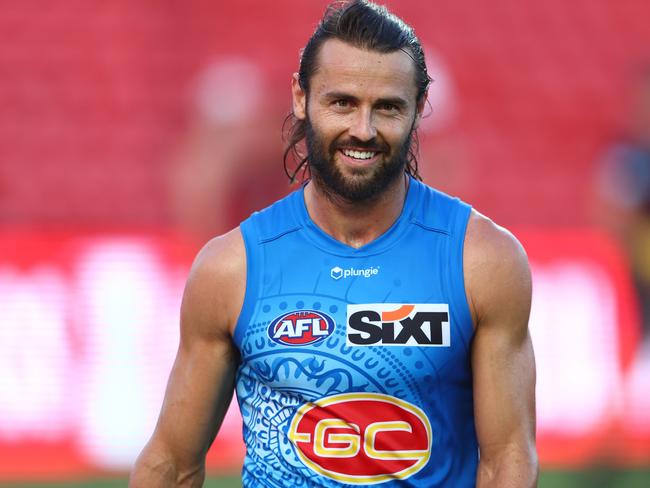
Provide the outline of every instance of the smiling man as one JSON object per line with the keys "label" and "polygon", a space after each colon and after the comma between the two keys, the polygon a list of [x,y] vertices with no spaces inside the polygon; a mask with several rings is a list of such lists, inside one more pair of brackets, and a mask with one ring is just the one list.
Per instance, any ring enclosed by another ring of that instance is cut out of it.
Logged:
{"label": "smiling man", "polygon": [[[299,70],[292,78],[293,120],[284,166],[292,178],[302,169],[309,175],[301,189],[251,217],[230,233],[209,242],[197,257],[186,286],[181,313],[181,342],[156,430],[137,461],[131,480],[131,487],[202,486],[205,455],[219,427],[235,389],[241,410],[247,451],[242,474],[244,487],[320,486],[329,487],[367,485],[429,487],[535,487],[537,477],[534,401],[535,363],[527,324],[530,307],[531,281],[525,253],[513,236],[462,202],[420,183],[413,141],[426,99],[429,81],[422,49],[412,29],[385,9],[363,0],[331,6],[303,51]],[[299,166],[291,175],[285,161],[292,152],[299,157]]]}

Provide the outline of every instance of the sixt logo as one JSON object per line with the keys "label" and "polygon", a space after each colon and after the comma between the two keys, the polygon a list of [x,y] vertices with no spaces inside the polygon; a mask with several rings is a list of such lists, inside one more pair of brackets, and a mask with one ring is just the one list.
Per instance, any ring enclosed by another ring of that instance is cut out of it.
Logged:
{"label": "sixt logo", "polygon": [[335,323],[333,319],[327,315],[321,312],[309,310],[301,310],[299,311],[292,311],[278,317],[271,322],[268,328],[267,332],[270,339],[279,344],[294,346],[302,346],[316,343],[323,340],[333,333],[335,327]]}
{"label": "sixt logo", "polygon": [[354,267],[343,269],[337,266],[331,269],[331,276],[334,280],[338,280],[342,278],[355,277],[359,277],[368,278],[379,274],[379,267],[370,267],[362,269],[352,268]]}
{"label": "sixt logo", "polygon": [[347,305],[347,314],[346,341],[348,345],[359,346],[383,345],[400,346],[423,346],[450,347],[450,324],[448,304],[400,304],[380,303],[378,304],[369,304]]}
{"label": "sixt logo", "polygon": [[293,417],[288,434],[301,461],[315,472],[339,482],[358,485],[367,485],[408,478],[424,467],[430,458],[432,431],[429,420],[420,408],[403,400],[388,395],[375,393],[344,393],[330,396],[302,405]]}

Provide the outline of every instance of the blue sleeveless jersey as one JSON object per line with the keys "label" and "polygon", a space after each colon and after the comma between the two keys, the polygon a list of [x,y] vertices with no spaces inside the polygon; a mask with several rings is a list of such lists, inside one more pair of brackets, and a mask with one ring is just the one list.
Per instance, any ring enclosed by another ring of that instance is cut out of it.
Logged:
{"label": "blue sleeveless jersey", "polygon": [[464,289],[462,257],[464,237],[471,207],[411,178],[402,214],[385,234],[357,250],[332,238],[315,225],[307,213],[302,188],[241,223],[247,258],[247,283],[245,300],[233,337],[242,357],[237,375],[236,392],[243,419],[243,433],[247,451],[242,474],[244,487],[334,487],[368,485],[460,488],[474,486],[479,454],[474,425],[470,349],[473,327]]}

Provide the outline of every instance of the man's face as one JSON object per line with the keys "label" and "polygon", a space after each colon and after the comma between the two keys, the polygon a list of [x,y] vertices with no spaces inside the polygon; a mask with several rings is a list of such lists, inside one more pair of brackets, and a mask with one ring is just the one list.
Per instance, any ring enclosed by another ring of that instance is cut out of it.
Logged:
{"label": "man's face", "polygon": [[306,140],[312,177],[322,190],[354,202],[369,200],[382,192],[404,172],[412,133],[418,123],[422,107],[416,103],[415,67],[413,61],[406,53],[399,51],[385,54],[374,51],[363,50],[337,40],[328,40],[321,47],[317,62],[317,68],[310,81],[310,90],[308,95],[303,92],[294,78],[294,115],[306,122]]}

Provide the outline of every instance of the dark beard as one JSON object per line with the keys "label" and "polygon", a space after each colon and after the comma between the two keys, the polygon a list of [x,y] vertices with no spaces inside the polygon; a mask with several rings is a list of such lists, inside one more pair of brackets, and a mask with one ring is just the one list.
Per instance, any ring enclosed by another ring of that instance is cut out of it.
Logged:
{"label": "dark beard", "polygon": [[[325,154],[325,144],[315,132],[308,118],[305,121],[305,135],[308,154],[308,162],[312,178],[328,198],[337,197],[341,198],[348,202],[357,203],[371,201],[380,195],[404,173],[407,164],[412,135],[412,130],[390,159],[384,161],[370,177],[364,177],[365,171],[361,169],[350,177],[346,177],[337,166],[334,161],[335,154],[341,145],[340,141],[332,141]],[[387,148],[374,140],[363,142],[353,138],[352,145],[356,148],[370,150],[377,150],[385,152]]]}

